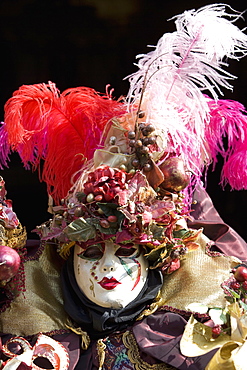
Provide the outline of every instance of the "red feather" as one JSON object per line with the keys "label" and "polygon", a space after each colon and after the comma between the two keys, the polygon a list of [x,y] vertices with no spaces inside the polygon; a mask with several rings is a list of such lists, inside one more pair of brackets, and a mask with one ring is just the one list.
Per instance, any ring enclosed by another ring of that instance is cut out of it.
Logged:
{"label": "red feather", "polygon": [[71,186],[71,178],[82,166],[88,160],[92,159],[94,151],[98,146],[105,127],[111,118],[125,113],[125,106],[121,103],[112,99],[110,95],[103,95],[90,88],[82,87],[68,89],[61,94],[53,83],[46,84],[25,85],[15,92],[5,105],[5,129],[8,135],[8,143],[11,149],[18,152],[25,166],[28,167],[30,162],[36,168],[44,158],[43,168],[39,178],[47,183],[48,192],[56,202],[65,197]]}

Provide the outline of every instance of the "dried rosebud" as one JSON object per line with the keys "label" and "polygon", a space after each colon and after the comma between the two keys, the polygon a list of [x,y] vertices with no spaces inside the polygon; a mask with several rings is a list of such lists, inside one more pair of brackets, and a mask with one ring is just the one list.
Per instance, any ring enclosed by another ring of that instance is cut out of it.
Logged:
{"label": "dried rosebud", "polygon": [[217,325],[213,327],[212,330],[212,338],[215,339],[220,335],[222,330],[220,325]]}

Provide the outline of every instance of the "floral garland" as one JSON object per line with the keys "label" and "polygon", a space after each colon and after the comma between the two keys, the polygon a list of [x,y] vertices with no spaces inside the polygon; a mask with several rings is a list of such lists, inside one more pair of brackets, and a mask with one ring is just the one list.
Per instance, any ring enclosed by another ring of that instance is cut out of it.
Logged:
{"label": "floral garland", "polygon": [[143,246],[150,264],[150,268],[160,267],[164,273],[170,273],[180,267],[180,260],[184,258],[186,253],[198,247],[196,240],[201,231],[190,230],[186,227],[184,208],[182,193],[173,198],[171,193],[161,194],[159,189],[154,190],[149,184],[145,175],[139,170],[129,172],[116,168],[112,168],[106,165],[101,165],[93,171],[89,172],[83,186],[83,191],[71,195],[59,206],[53,207],[54,218],[36,229],[42,240],[57,242],[59,246],[59,252],[64,257],[68,254],[68,250],[76,243],[84,249],[98,240],[111,239],[117,243],[121,243],[127,246],[132,242]]}

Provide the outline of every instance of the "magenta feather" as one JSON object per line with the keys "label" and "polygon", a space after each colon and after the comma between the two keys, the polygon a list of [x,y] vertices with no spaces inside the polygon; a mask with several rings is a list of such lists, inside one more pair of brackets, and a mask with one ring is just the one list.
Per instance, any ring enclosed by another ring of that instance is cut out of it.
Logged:
{"label": "magenta feather", "polygon": [[232,188],[238,190],[247,189],[247,119],[245,107],[239,102],[231,100],[220,100],[216,101],[209,99],[208,103],[210,110],[210,121],[205,130],[205,136],[214,165],[217,163],[217,155],[220,154],[224,160],[221,183],[225,186],[228,182]]}

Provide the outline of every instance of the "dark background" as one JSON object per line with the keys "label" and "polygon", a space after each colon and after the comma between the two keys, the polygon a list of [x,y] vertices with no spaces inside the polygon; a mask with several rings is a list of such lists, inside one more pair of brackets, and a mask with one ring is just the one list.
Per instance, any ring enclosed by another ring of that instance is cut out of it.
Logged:
{"label": "dark background", "polygon": [[[0,93],[1,120],[4,119],[4,104],[21,84],[30,84],[53,81],[61,91],[70,87],[83,86],[92,87],[103,93],[107,84],[114,88],[115,97],[126,94],[129,86],[123,78],[136,70],[134,64],[136,54],[149,52],[147,45],[155,45],[164,32],[171,32],[175,30],[173,21],[166,20],[189,9],[198,8],[213,2],[207,1],[198,1],[113,0],[0,0],[0,34],[1,54]],[[13,200],[13,207],[22,224],[26,226],[29,234],[34,227],[48,219],[47,206],[46,185],[39,183],[38,174],[24,170],[18,156],[13,154],[9,168],[0,172],[6,181],[9,198]],[[246,215],[247,207],[247,191],[231,191],[228,187],[223,191],[219,185],[219,165],[214,172],[209,171],[207,189],[222,218],[236,230],[247,241]],[[234,92],[225,91],[225,97],[237,100],[247,106],[246,88],[247,80],[247,57],[239,62],[231,62],[229,71],[238,76],[238,80],[234,81]],[[247,9],[246,1],[234,0],[227,3],[240,12]],[[247,12],[245,22],[240,20],[238,24],[241,29],[247,26]]]}

